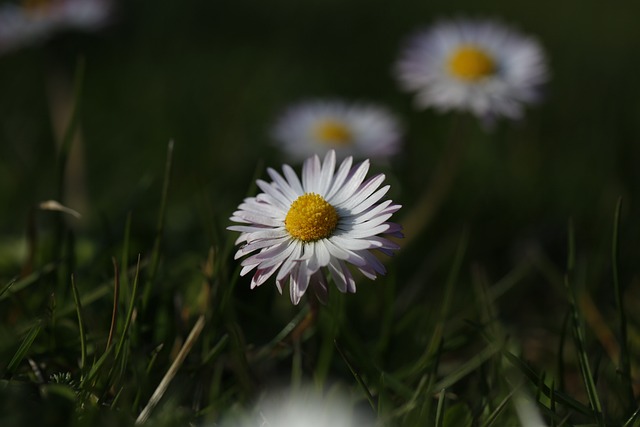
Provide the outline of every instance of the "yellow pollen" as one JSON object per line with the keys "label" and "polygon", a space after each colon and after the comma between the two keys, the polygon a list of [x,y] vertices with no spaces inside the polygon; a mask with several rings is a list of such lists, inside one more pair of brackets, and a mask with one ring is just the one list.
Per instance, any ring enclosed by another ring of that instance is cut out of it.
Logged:
{"label": "yellow pollen", "polygon": [[326,119],[317,124],[314,130],[316,135],[320,140],[321,142],[332,145],[349,145],[352,141],[353,137],[351,132],[347,126],[339,121],[330,119]]}
{"label": "yellow pollen", "polygon": [[310,242],[325,238],[330,236],[336,228],[339,218],[336,209],[319,195],[315,193],[305,193],[294,201],[291,205],[285,219],[285,227],[291,236],[304,242]]}
{"label": "yellow pollen", "polygon": [[493,58],[483,49],[473,45],[467,44],[459,47],[450,57],[448,65],[451,72],[454,76],[460,79],[470,81],[475,81],[494,74],[496,70],[496,65]]}

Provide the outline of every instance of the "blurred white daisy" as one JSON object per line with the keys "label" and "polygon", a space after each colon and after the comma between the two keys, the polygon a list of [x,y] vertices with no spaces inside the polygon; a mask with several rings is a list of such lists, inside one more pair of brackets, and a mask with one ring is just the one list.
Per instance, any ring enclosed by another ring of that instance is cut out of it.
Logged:
{"label": "blurred white daisy", "polygon": [[269,167],[267,171],[273,182],[257,181],[257,185],[263,192],[254,197],[246,198],[230,219],[239,224],[227,228],[241,233],[235,244],[243,244],[235,254],[236,259],[252,253],[242,263],[241,276],[256,269],[251,282],[252,289],[262,284],[274,274],[277,288],[282,294],[282,286],[288,279],[291,301],[297,304],[309,286],[313,287],[320,300],[326,300],[327,282],[325,271],[329,273],[340,292],[355,292],[356,285],[347,263],[352,264],[368,278],[374,279],[386,269],[371,251],[376,250],[390,256],[399,246],[380,234],[402,237],[400,225],[386,221],[401,207],[388,200],[379,203],[389,189],[389,185],[379,188],[386,177],[382,174],[364,180],[369,168],[368,160],[352,167],[353,158],[347,157],[336,170],[336,155],[334,150],[329,150],[322,163],[317,155],[307,159],[302,166],[301,181],[289,165],[283,165],[283,176]]}
{"label": "blurred white daisy", "polygon": [[366,158],[386,158],[398,152],[403,129],[395,116],[388,110],[378,105],[362,103],[350,103],[338,100],[317,100],[304,102],[293,106],[284,112],[275,125],[272,132],[273,138],[293,160],[300,161],[314,154],[323,155],[331,149],[335,150],[340,158],[351,156]]}
{"label": "blurred white daisy", "polygon": [[98,29],[108,22],[112,11],[112,0],[24,0],[21,4],[7,3],[0,6],[0,54],[46,39],[59,30],[68,29],[79,29],[85,31]]}
{"label": "blurred white daisy", "polygon": [[376,424],[371,414],[355,408],[353,398],[347,394],[335,388],[325,393],[321,393],[311,386],[304,386],[300,388],[287,390],[265,390],[265,395],[251,412],[247,414],[229,414],[222,421],[220,425],[226,427],[328,427],[372,427]]}
{"label": "blurred white daisy", "polygon": [[396,77],[404,90],[416,92],[415,105],[424,108],[432,107],[441,111],[455,110],[468,111],[483,119],[492,119],[502,116],[512,119],[519,119],[523,116],[524,105],[536,102],[541,97],[541,87],[548,79],[548,67],[544,51],[537,41],[497,22],[459,19],[452,21],[443,21],[424,31],[417,34],[409,40],[395,67]]}

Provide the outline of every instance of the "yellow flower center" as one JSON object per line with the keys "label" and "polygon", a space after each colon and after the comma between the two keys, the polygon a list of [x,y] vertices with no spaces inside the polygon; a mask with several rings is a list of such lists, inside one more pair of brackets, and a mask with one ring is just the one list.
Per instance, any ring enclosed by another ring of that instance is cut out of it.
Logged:
{"label": "yellow flower center", "polygon": [[343,123],[339,121],[330,119],[326,119],[317,124],[314,130],[316,135],[320,140],[321,142],[332,145],[347,145],[351,143],[353,138],[352,134],[348,127]]}
{"label": "yellow flower center", "polygon": [[307,193],[297,198],[291,205],[285,219],[285,227],[291,236],[304,242],[310,242],[325,238],[331,235],[336,228],[339,218],[336,209],[319,195],[315,193]]}
{"label": "yellow flower center", "polygon": [[449,60],[449,69],[454,76],[462,80],[475,81],[494,74],[496,70],[496,65],[491,55],[481,48],[473,45],[467,44],[459,47],[451,56]]}

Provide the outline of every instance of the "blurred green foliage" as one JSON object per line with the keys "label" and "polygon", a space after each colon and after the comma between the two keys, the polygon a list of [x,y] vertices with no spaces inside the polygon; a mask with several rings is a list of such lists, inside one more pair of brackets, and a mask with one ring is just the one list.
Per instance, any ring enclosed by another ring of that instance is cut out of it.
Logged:
{"label": "blurred green foliage", "polygon": [[[563,322],[570,310],[562,279],[566,268],[568,220],[574,219],[576,242],[575,286],[580,295],[589,295],[614,331],[617,315],[611,276],[611,232],[616,201],[622,196],[619,266],[628,307],[631,351],[640,355],[637,310],[640,299],[637,258],[640,235],[640,58],[637,54],[639,3],[567,0],[560,2],[323,0],[122,2],[112,26],[94,34],[66,33],[0,58],[0,292],[16,280],[0,301],[0,369],[3,374],[36,318],[44,324],[12,380],[0,380],[0,414],[28,402],[52,425],[68,424],[77,408],[78,384],[63,384],[45,392],[26,360],[42,361],[44,374],[71,372],[78,381],[79,340],[75,307],[68,278],[74,272],[83,304],[90,367],[105,351],[113,305],[113,256],[120,263],[122,288],[119,329],[125,321],[138,252],[143,255],[142,280],[149,291],[149,310],[141,309],[121,370],[111,374],[110,360],[95,387],[82,389],[86,403],[84,423],[131,424],[163,376],[196,315],[205,310],[209,325],[169,394],[174,398],[157,412],[168,426],[199,416],[215,420],[220,411],[250,402],[259,386],[293,376],[292,359],[303,354],[301,371],[320,380],[336,377],[357,385],[347,365],[350,359],[374,391],[380,411],[398,421],[417,422],[423,412],[435,411],[438,399],[411,396],[424,376],[437,371],[456,379],[454,367],[482,365],[482,373],[451,384],[451,408],[443,421],[479,419],[497,409],[506,394],[491,394],[505,383],[503,362],[495,354],[504,333],[523,346],[517,351],[541,370],[558,370],[555,352],[568,328]],[[238,279],[230,254],[234,233],[226,233],[227,218],[267,166],[277,167],[285,159],[270,142],[269,126],[287,104],[311,97],[336,97],[385,103],[403,119],[407,129],[404,151],[387,165],[373,165],[392,183],[391,197],[410,211],[429,179],[453,126],[460,127],[466,148],[459,175],[434,221],[389,263],[389,276],[372,283],[360,282],[356,296],[333,295],[329,307],[323,307],[301,350],[272,341],[302,309],[277,294],[271,283],[249,292],[246,278]],[[543,104],[530,109],[523,123],[502,122],[488,134],[474,119],[414,110],[410,96],[399,91],[390,70],[405,37],[440,18],[461,16],[497,18],[538,38],[549,54],[552,76]],[[57,118],[69,101],[79,60],[84,64],[80,117],[83,157],[69,160],[67,193],[63,202],[82,213],[82,219],[64,218],[64,228],[55,213],[34,210],[38,202],[56,198],[57,141],[66,122]],[[149,269],[160,208],[168,140],[176,142],[158,271]],[[568,356],[566,388],[588,406],[584,389],[570,382],[579,376],[576,359]],[[469,232],[458,284],[446,285],[461,238]],[[631,415],[617,407],[618,395],[603,385],[607,407],[616,421]],[[607,357],[598,333],[588,329],[589,350],[595,361]],[[20,426],[34,422],[33,413],[25,410],[6,420]],[[29,235],[35,228],[39,245],[29,263]],[[451,307],[441,313],[443,295],[455,285]],[[599,372],[609,380],[618,376],[610,364]],[[438,327],[444,336],[441,349],[432,340]],[[343,359],[335,352],[334,338],[346,347]],[[506,330],[484,329],[498,318]],[[492,351],[489,361],[476,359],[486,349]],[[121,412],[101,410],[115,401]],[[589,418],[577,408],[575,423]],[[480,297],[484,288],[492,289],[487,300]],[[130,236],[124,230],[131,213]]]}

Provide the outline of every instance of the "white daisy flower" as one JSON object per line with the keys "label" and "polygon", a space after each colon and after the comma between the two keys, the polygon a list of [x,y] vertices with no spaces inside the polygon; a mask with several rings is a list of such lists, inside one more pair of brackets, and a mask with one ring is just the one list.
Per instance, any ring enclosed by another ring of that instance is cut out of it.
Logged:
{"label": "white daisy flower", "polygon": [[265,396],[256,405],[251,414],[231,415],[221,421],[220,425],[224,427],[328,427],[371,427],[375,426],[375,421],[369,413],[358,410],[355,406],[352,398],[334,387],[330,393],[321,393],[315,387],[307,385],[297,389],[283,390],[271,389],[264,392]]}
{"label": "white daisy flower", "polygon": [[7,3],[0,6],[0,54],[19,48],[25,45],[43,40],[60,30],[67,29],[78,29],[88,31],[98,29],[108,22],[112,11],[112,0],[25,0],[20,4]]}
{"label": "white daisy flower", "polygon": [[468,111],[483,119],[491,119],[501,116],[516,120],[522,117],[525,104],[534,103],[540,98],[541,87],[548,79],[548,69],[545,54],[538,41],[496,22],[458,19],[454,21],[443,21],[424,31],[419,33],[409,40],[395,68],[397,78],[404,90],[417,92],[415,101],[418,107],[427,108],[432,107],[441,111],[455,110]]}
{"label": "white daisy flower", "polygon": [[393,155],[398,151],[403,128],[392,113],[379,105],[360,103],[349,103],[337,100],[317,100],[304,102],[293,106],[286,110],[277,122],[272,131],[273,138],[293,160],[301,161],[315,154],[323,155],[331,149],[335,150],[340,158],[351,156],[366,158],[383,158]]}
{"label": "white daisy flower", "polygon": [[304,162],[300,179],[289,165],[283,165],[283,175],[269,167],[267,171],[273,182],[257,181],[257,185],[263,192],[254,197],[247,198],[232,215],[231,220],[242,225],[228,226],[229,230],[242,232],[235,244],[243,244],[235,255],[236,259],[251,254],[242,261],[241,276],[255,269],[251,284],[252,289],[262,284],[274,274],[277,288],[282,294],[282,286],[288,279],[291,300],[296,305],[311,284],[321,300],[326,300],[327,284],[326,271],[341,292],[356,292],[355,281],[347,264],[352,264],[365,276],[373,280],[386,269],[371,251],[377,250],[389,256],[400,247],[380,234],[401,237],[401,226],[387,221],[400,207],[388,200],[379,203],[389,189],[389,185],[379,188],[385,178],[383,174],[364,180],[369,168],[369,160],[352,167],[353,158],[347,157],[336,170],[336,155],[333,149],[326,154],[323,163],[316,154]]}

